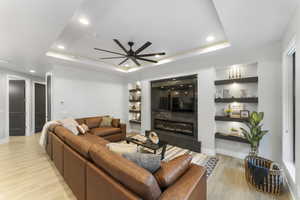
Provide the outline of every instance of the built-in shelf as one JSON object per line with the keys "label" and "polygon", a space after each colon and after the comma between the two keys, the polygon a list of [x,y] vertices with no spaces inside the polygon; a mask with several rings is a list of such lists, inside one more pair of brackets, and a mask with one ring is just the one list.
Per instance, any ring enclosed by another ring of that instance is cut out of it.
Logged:
{"label": "built-in shelf", "polygon": [[130,123],[139,124],[141,124],[141,121],[135,120],[129,120]]}
{"label": "built-in shelf", "polygon": [[139,88],[135,88],[137,89],[130,89],[129,92],[137,92],[142,90]]}
{"label": "built-in shelf", "polygon": [[227,140],[232,141],[244,143],[249,144],[248,140],[242,137],[230,135],[217,132],[215,135],[215,138]]}
{"label": "built-in shelf", "polygon": [[258,77],[247,77],[245,78],[232,79],[224,80],[219,80],[215,81],[215,85],[223,85],[235,83],[257,83],[258,81]]}
{"label": "built-in shelf", "polygon": [[216,98],[215,101],[217,103],[230,103],[234,102],[245,103],[258,103],[258,97],[252,97],[250,98]]}
{"label": "built-in shelf", "polygon": [[141,102],[140,98],[139,100],[129,100],[129,102],[134,103]]}
{"label": "built-in shelf", "polygon": [[139,110],[129,110],[130,113],[141,113],[141,111]]}
{"label": "built-in shelf", "polygon": [[229,121],[240,122],[244,122],[249,120],[246,118],[242,119],[244,118],[235,118],[224,116],[215,116],[215,120],[218,121]]}

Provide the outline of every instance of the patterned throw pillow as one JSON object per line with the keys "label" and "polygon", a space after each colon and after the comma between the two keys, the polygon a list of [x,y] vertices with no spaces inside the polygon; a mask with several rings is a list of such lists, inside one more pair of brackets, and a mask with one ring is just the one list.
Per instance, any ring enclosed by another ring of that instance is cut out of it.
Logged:
{"label": "patterned throw pillow", "polygon": [[108,127],[112,126],[112,118],[110,117],[103,117],[101,123],[100,122],[100,127]]}
{"label": "patterned throw pillow", "polygon": [[84,134],[88,132],[89,130],[88,126],[85,124],[80,124],[82,125],[78,125],[77,127],[80,133],[84,135]]}
{"label": "patterned throw pillow", "polygon": [[113,127],[118,128],[120,125],[120,119],[113,118],[112,120],[112,124],[111,124]]}
{"label": "patterned throw pillow", "polygon": [[136,153],[126,153],[122,156],[129,160],[135,163],[141,167],[151,172],[152,173],[156,172],[160,167],[161,163],[161,156],[159,155],[154,154]]}

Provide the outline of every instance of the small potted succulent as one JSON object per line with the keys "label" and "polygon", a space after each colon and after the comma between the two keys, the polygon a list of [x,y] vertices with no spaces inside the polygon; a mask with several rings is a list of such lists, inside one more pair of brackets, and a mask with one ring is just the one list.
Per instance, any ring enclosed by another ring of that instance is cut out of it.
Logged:
{"label": "small potted succulent", "polygon": [[262,121],[264,117],[264,113],[262,112],[252,112],[250,115],[249,120],[245,121],[244,123],[248,128],[250,130],[245,130],[244,128],[240,128],[244,137],[248,140],[251,146],[250,156],[251,155],[256,155],[258,154],[259,146],[260,142],[264,135],[268,133],[268,131],[262,129],[263,124],[261,124]]}

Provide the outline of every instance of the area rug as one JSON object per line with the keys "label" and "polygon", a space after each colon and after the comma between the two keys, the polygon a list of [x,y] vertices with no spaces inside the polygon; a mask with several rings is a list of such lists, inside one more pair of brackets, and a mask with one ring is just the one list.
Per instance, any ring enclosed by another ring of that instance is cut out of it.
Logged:
{"label": "area rug", "polygon": [[[193,156],[192,163],[196,164],[197,165],[206,167],[207,171],[207,177],[209,177],[213,172],[218,163],[218,158],[213,156],[209,156],[205,154],[194,152],[187,149],[185,149],[170,145],[167,145],[166,151],[165,153],[165,157],[163,161],[168,161],[173,159],[181,155],[185,154],[189,154]],[[145,152],[149,151],[148,149],[143,147],[139,146],[139,152]],[[157,153],[161,153],[161,149],[157,151]],[[126,143],[124,140],[122,143]]]}
{"label": "area rug", "polygon": [[166,151],[164,161],[172,160],[173,159],[181,155],[185,154],[189,154],[193,156],[192,163],[194,163],[194,164],[206,167],[207,171],[207,176],[209,177],[213,172],[218,162],[218,158],[213,156],[209,156],[205,154],[194,152],[187,149],[185,149],[170,145],[168,145]]}

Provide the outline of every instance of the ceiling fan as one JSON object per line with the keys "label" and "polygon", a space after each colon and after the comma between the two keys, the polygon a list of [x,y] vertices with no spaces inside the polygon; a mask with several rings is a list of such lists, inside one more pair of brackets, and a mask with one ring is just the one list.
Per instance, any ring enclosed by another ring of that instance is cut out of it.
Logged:
{"label": "ceiling fan", "polygon": [[128,50],[116,39],[114,39],[114,42],[126,53],[120,53],[102,49],[97,48],[93,48],[98,51],[102,51],[118,55],[120,56],[111,57],[107,57],[103,58],[100,59],[117,59],[124,58],[124,60],[118,64],[121,65],[130,59],[137,65],[140,66],[141,64],[137,61],[140,60],[148,62],[156,63],[159,61],[143,58],[145,57],[149,57],[156,56],[165,55],[165,52],[157,53],[141,54],[139,54],[153,43],[149,42],[147,42],[142,46],[138,49],[134,51],[132,48],[134,44],[132,41],[128,42],[130,49]]}

